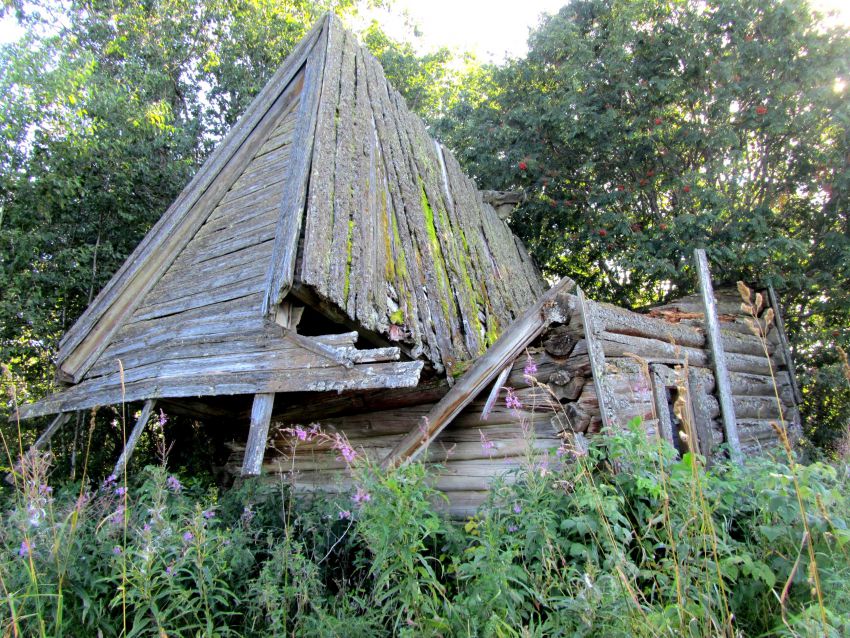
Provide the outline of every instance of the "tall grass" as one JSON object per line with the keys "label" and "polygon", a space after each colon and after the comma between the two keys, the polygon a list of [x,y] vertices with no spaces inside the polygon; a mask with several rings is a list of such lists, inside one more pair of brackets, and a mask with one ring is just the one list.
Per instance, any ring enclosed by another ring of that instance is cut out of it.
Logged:
{"label": "tall grass", "polygon": [[16,473],[16,486],[2,496],[0,515],[0,634],[11,636],[230,636],[754,636],[850,636],[850,568],[846,463],[803,465],[784,447],[778,457],[752,458],[742,467],[718,464],[709,468],[697,453],[682,456],[658,438],[648,438],[638,421],[590,440],[567,436],[557,451],[543,452],[530,441],[522,465],[494,484],[487,502],[474,517],[457,524],[440,514],[446,499],[432,487],[432,469],[416,463],[385,474],[340,436],[317,428],[292,428],[293,445],[320,436],[348,463],[354,487],[349,493],[308,499],[295,495],[289,477],[274,483],[251,481],[224,494],[168,472],[165,442],[159,463],[136,474],[91,482],[83,461],[83,481],[50,486],[50,454],[24,453]]}

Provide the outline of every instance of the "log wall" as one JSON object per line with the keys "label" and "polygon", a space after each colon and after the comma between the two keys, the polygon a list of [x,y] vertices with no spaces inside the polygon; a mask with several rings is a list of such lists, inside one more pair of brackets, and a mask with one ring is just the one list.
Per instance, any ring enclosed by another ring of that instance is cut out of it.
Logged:
{"label": "log wall", "polygon": [[[715,455],[724,439],[714,381],[700,318],[686,300],[681,308],[673,304],[645,315],[586,300],[588,320],[583,323],[578,303],[566,323],[552,326],[512,363],[499,391],[491,384],[475,398],[430,446],[425,461],[435,465],[435,486],[447,494],[453,517],[469,516],[485,500],[490,481],[528,462],[540,462],[542,457],[529,452],[554,450],[576,435],[590,437],[602,431],[600,403],[593,380],[585,324],[602,350],[601,385],[613,428],[639,417],[649,436],[661,436],[684,451],[690,447],[708,456]],[[297,424],[320,423],[323,431],[343,433],[357,451],[379,462],[411,431],[422,427],[422,419],[449,388],[445,383],[433,382],[416,389],[389,391],[364,399],[341,398],[293,406],[273,417],[272,445],[265,459],[264,471],[270,475],[285,473],[300,490],[348,491],[352,488],[345,463],[328,443],[297,443],[281,430]],[[779,341],[772,325],[764,325],[766,339],[759,338],[749,326],[728,292],[718,291],[718,301],[723,309],[722,334],[730,369],[730,382],[741,441],[745,454],[774,449],[780,440],[773,424],[794,425],[797,417],[790,378],[777,351]],[[523,407],[512,410],[505,405],[506,388],[511,388]],[[238,469],[243,448],[234,444],[230,467]],[[537,369],[534,381],[525,376],[524,368],[532,360]],[[485,419],[481,416],[493,395],[497,397]],[[690,431],[676,416],[692,419]],[[675,397],[684,397],[686,402],[675,406]]]}

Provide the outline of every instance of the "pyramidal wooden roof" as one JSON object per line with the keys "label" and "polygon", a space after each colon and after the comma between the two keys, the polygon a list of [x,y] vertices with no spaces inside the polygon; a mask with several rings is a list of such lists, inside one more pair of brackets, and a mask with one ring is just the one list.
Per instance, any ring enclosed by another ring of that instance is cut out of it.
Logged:
{"label": "pyramidal wooden roof", "polygon": [[[147,398],[408,386],[416,384],[425,360],[440,372],[479,356],[543,292],[543,283],[528,254],[448,151],[438,144],[387,81],[379,64],[330,13],[305,37],[175,201],[60,343],[57,359],[59,379],[71,387],[21,410],[24,417]],[[358,331],[317,337],[302,337],[292,316],[293,301],[307,303]],[[362,351],[353,347],[359,332],[387,346]]]}

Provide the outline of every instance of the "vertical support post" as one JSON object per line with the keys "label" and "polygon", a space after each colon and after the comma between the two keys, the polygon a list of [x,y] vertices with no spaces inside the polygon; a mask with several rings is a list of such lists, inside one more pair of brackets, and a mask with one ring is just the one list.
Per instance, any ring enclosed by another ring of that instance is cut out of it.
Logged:
{"label": "vertical support post", "polygon": [[738,464],[743,463],[740,441],[738,436],[736,416],[734,411],[730,381],[722,341],[715,300],[706,253],[703,249],[695,249],[694,256],[697,269],[699,286],[704,310],[706,335],[713,365],[716,389],[721,410],[721,415],[726,441],[729,446],[731,459]]}
{"label": "vertical support post", "polygon": [[261,472],[262,464],[266,448],[271,415],[275,397],[275,393],[257,393],[254,397],[251,415],[250,429],[246,446],[241,475],[246,476],[258,476]]}
{"label": "vertical support post", "polygon": [[594,388],[596,393],[603,429],[610,429],[613,425],[612,416],[609,412],[608,397],[607,393],[608,389],[605,378],[605,356],[601,345],[596,337],[596,326],[591,305],[586,298],[581,288],[577,288],[577,295],[579,302],[585,339],[586,340]]}
{"label": "vertical support post", "polygon": [[134,450],[151,414],[155,404],[155,400],[149,399],[145,403],[137,420],[129,436],[126,441],[121,454],[114,468],[113,473],[116,477],[122,475]]}

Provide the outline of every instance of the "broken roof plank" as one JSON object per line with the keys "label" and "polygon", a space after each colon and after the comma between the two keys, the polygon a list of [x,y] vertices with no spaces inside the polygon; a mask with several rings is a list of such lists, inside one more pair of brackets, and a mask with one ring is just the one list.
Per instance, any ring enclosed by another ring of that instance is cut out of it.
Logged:
{"label": "broken roof plank", "polygon": [[437,436],[490,382],[540,334],[551,321],[551,310],[559,296],[568,293],[575,288],[575,284],[570,278],[563,278],[541,297],[539,301],[523,313],[481,357],[474,362],[470,368],[424,418],[422,427],[411,431],[382,462],[383,467],[391,467],[412,459],[424,450]]}

